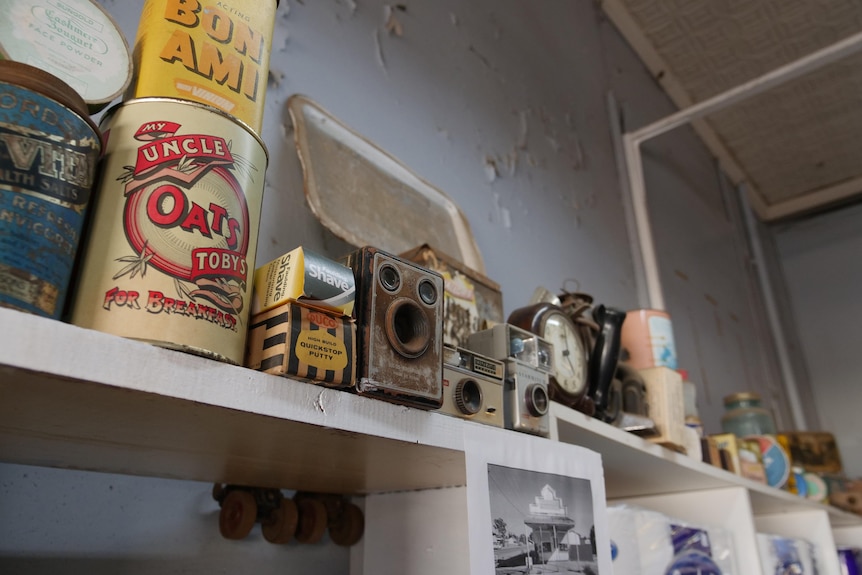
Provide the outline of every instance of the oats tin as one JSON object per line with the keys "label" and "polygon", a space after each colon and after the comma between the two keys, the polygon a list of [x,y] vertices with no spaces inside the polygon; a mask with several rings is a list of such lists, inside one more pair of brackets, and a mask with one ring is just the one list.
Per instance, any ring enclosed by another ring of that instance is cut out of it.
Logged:
{"label": "oats tin", "polygon": [[216,107],[246,123],[258,133],[261,129],[277,0],[145,0],[133,52],[136,75],[128,92],[129,97],[167,96],[192,100]]}
{"label": "oats tin", "polygon": [[99,196],[83,257],[70,320],[74,324],[238,364],[243,361],[251,298],[251,289],[267,158],[265,145],[253,132],[221,111],[197,103],[165,98],[134,99],[109,110],[101,122],[106,144],[98,190]]}
{"label": "oats tin", "polygon": [[90,197],[101,147],[100,133],[89,117],[85,103],[73,89],[55,77],[37,68],[7,60],[0,60],[0,305],[56,319],[61,317]]}
{"label": "oats tin", "polygon": [[80,94],[87,103],[91,113],[97,112],[123,93],[130,81],[132,70],[132,60],[128,45],[123,34],[109,14],[94,0],[0,0],[0,57],[28,64],[42,69],[60,78]]}

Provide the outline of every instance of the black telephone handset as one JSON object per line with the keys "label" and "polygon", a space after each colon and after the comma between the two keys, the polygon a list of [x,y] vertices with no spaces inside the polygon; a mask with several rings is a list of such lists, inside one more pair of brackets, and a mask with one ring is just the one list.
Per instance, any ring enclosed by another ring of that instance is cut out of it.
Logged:
{"label": "black telephone handset", "polygon": [[600,305],[593,309],[593,317],[599,328],[589,362],[588,374],[589,388],[588,394],[594,401],[596,408],[596,417],[608,421],[615,420],[622,405],[616,405],[621,398],[620,389],[615,393],[611,393],[611,388],[619,359],[621,350],[621,328],[626,316],[626,312],[613,308]]}

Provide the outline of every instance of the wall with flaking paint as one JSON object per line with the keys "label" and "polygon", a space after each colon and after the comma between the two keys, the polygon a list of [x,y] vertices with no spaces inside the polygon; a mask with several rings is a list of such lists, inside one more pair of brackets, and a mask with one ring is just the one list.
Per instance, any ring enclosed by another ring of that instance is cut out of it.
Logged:
{"label": "wall with flaking paint", "polygon": [[859,256],[862,251],[862,234],[859,224],[862,213],[862,205],[855,206],[792,223],[775,226],[775,236],[789,293],[790,307],[798,329],[802,355],[807,365],[815,395],[816,407],[823,430],[833,433],[836,437],[846,472],[850,477],[862,475],[862,436],[859,420],[859,407],[862,403],[862,389],[859,384],[859,327],[862,323],[862,310],[859,287],[862,283],[862,267]]}
{"label": "wall with flaking paint", "polygon": [[[555,0],[538,3],[509,0],[410,2],[395,10],[378,0],[283,0],[278,11],[263,132],[270,155],[257,261],[265,262],[301,244],[336,258],[351,248],[319,224],[305,202],[285,101],[293,93],[304,93],[450,196],[468,217],[489,276],[503,286],[505,313],[525,304],[539,284],[557,292],[569,277],[599,302],[626,309],[637,307],[636,287],[608,118],[607,93],[613,91],[630,130],[673,112],[673,107],[593,1]],[[332,573],[347,571],[346,553],[332,545],[270,547],[259,536],[244,543],[222,541],[217,534],[216,509],[205,484],[4,466],[0,466],[0,570],[21,572],[154,573],[276,572],[286,569]],[[752,326],[745,274],[733,246],[740,236],[727,217],[711,158],[691,131],[680,130],[649,145],[645,162],[662,276],[675,325],[680,362],[698,385],[703,418],[709,432],[717,432],[723,394],[766,385]],[[102,1],[132,41],[143,0]],[[398,25],[385,26],[390,13]]]}

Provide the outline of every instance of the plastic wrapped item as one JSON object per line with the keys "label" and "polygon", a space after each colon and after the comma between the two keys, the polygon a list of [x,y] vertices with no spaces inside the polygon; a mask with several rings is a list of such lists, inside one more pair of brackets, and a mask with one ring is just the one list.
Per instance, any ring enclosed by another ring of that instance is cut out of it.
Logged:
{"label": "plastic wrapped item", "polygon": [[763,575],[818,575],[818,571],[814,545],[810,542],[803,539],[791,538],[769,534],[757,533],[757,542]]}
{"label": "plastic wrapped item", "polygon": [[721,527],[698,525],[674,519],[657,512],[634,506],[620,505],[607,508],[609,529],[612,547],[613,571],[616,575],[664,575],[671,573],[710,575],[737,575],[741,572],[737,568],[731,532]]}
{"label": "plastic wrapped item", "polygon": [[860,575],[860,555],[862,552],[858,547],[838,546],[836,549],[838,556],[839,564],[841,571],[841,575]]}

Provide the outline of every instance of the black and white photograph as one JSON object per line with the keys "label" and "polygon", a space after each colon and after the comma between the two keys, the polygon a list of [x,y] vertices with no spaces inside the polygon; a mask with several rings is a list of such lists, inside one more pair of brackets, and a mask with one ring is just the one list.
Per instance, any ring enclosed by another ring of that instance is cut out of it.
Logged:
{"label": "black and white photograph", "polygon": [[504,434],[502,430],[478,425],[470,428],[465,440],[471,573],[490,575],[562,573],[584,575],[609,575],[613,573],[601,455],[591,450],[524,434]]}
{"label": "black and white photograph", "polygon": [[493,546],[496,575],[560,573],[598,575],[596,552],[593,495],[590,480],[493,464],[488,464],[488,492],[491,515],[490,533]]}

